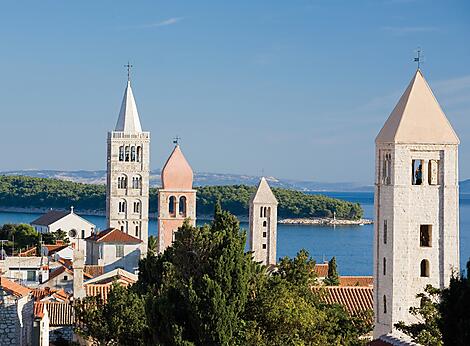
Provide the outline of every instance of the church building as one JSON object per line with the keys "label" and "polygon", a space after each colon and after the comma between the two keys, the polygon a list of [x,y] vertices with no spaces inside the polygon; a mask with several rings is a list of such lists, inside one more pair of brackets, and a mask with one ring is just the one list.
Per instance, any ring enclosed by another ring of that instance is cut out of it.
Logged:
{"label": "church building", "polygon": [[262,177],[255,193],[250,200],[249,215],[249,225],[250,229],[249,244],[250,251],[253,251],[254,260],[268,266],[276,264],[277,231],[277,208],[278,202],[264,177]]}
{"label": "church building", "polygon": [[183,223],[185,219],[188,219],[192,225],[196,225],[196,191],[193,187],[193,171],[183,154],[180,147],[176,141],[174,149],[163,168],[161,173],[162,187],[158,191],[158,252],[163,252],[174,240],[175,234],[177,230]]}
{"label": "church building", "polygon": [[142,130],[135,100],[133,94],[130,80],[128,80],[115,130],[108,133],[107,150],[107,183],[106,206],[107,228],[115,228],[142,241],[140,246],[141,254],[144,257],[147,251],[148,235],[149,183],[150,133]]}
{"label": "church building", "polygon": [[374,306],[375,318],[374,339],[389,333],[395,334],[394,324],[402,320],[408,324],[417,321],[409,312],[410,307],[420,305],[416,295],[424,290],[425,286],[430,284],[438,288],[448,286],[453,270],[459,270],[459,223],[458,150],[459,140],[423,76],[422,72],[418,69],[376,139],[374,251]]}

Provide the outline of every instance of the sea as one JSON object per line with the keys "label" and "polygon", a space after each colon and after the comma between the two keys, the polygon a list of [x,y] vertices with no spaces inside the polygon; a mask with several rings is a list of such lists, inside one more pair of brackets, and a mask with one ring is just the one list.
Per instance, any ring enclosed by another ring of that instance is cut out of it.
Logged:
{"label": "sea", "polygon": [[[277,257],[294,257],[300,249],[306,249],[313,258],[319,263],[326,261],[335,256],[337,261],[340,275],[373,275],[373,225],[353,226],[338,226],[300,225],[288,225],[278,224]],[[470,194],[460,194],[460,264],[462,271],[465,267],[466,263],[470,258]],[[322,192],[322,194],[332,197],[359,203],[364,210],[364,218],[373,219],[374,213],[374,197],[372,192]],[[7,223],[30,223],[41,214],[32,213],[0,212],[0,225]],[[105,229],[105,216],[83,216],[101,229]],[[157,235],[157,220],[150,220],[149,234]],[[248,230],[248,223],[241,223],[241,228]],[[200,225],[207,221],[197,221]]]}

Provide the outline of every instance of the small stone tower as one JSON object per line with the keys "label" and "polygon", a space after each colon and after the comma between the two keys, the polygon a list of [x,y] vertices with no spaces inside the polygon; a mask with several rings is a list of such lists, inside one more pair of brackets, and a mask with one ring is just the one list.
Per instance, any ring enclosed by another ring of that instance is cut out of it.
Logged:
{"label": "small stone tower", "polygon": [[161,254],[174,240],[175,232],[183,223],[185,219],[189,219],[194,226],[196,222],[196,190],[192,188],[193,180],[193,172],[189,164],[185,158],[178,144],[177,143],[174,149],[163,168],[161,173],[162,183],[162,187],[158,192],[158,250]]}
{"label": "small stone tower", "polygon": [[434,96],[419,68],[404,93],[376,138],[374,253],[374,301],[375,319],[374,338],[394,331],[394,324],[401,320],[407,323],[415,321],[408,308],[419,304],[416,294],[422,291],[428,283],[440,289],[448,285],[453,269],[459,270],[459,234],[458,151],[459,140]]}
{"label": "small stone tower", "polygon": [[149,145],[151,133],[142,131],[139,117],[130,82],[128,80],[115,130],[108,133],[107,150],[107,191],[106,202],[107,228],[115,228],[141,240],[141,255],[145,256],[147,251],[148,233],[149,174],[149,168],[150,150]]}
{"label": "small stone tower", "polygon": [[277,227],[277,208],[278,202],[264,177],[262,177],[257,189],[250,201],[249,215],[250,238],[249,243],[250,251],[253,251],[254,260],[268,266],[276,264]]}

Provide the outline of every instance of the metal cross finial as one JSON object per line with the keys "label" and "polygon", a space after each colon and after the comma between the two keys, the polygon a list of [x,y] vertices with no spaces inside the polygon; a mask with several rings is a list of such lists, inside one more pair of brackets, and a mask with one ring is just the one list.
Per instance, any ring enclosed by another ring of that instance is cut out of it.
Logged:
{"label": "metal cross finial", "polygon": [[125,65],[123,66],[127,68],[127,73],[128,81],[130,81],[130,74],[131,68],[134,66],[130,64],[128,60],[128,63]]}
{"label": "metal cross finial", "polygon": [[414,62],[417,62],[417,66],[418,70],[420,69],[420,65],[422,61],[421,58],[422,58],[421,55],[421,49],[419,46],[417,50],[417,55],[414,59]]}
{"label": "metal cross finial", "polygon": [[173,143],[177,145],[179,144],[179,140],[182,139],[178,136],[177,136],[173,139]]}

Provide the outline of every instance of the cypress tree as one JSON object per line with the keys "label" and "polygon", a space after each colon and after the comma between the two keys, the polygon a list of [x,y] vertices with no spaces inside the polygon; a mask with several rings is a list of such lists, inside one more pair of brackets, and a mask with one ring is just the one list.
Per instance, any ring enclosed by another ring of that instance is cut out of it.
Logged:
{"label": "cypress tree", "polygon": [[336,259],[337,258],[333,257],[332,258],[328,263],[328,274],[324,281],[326,285],[332,286],[336,286],[339,285],[339,275],[337,269]]}

